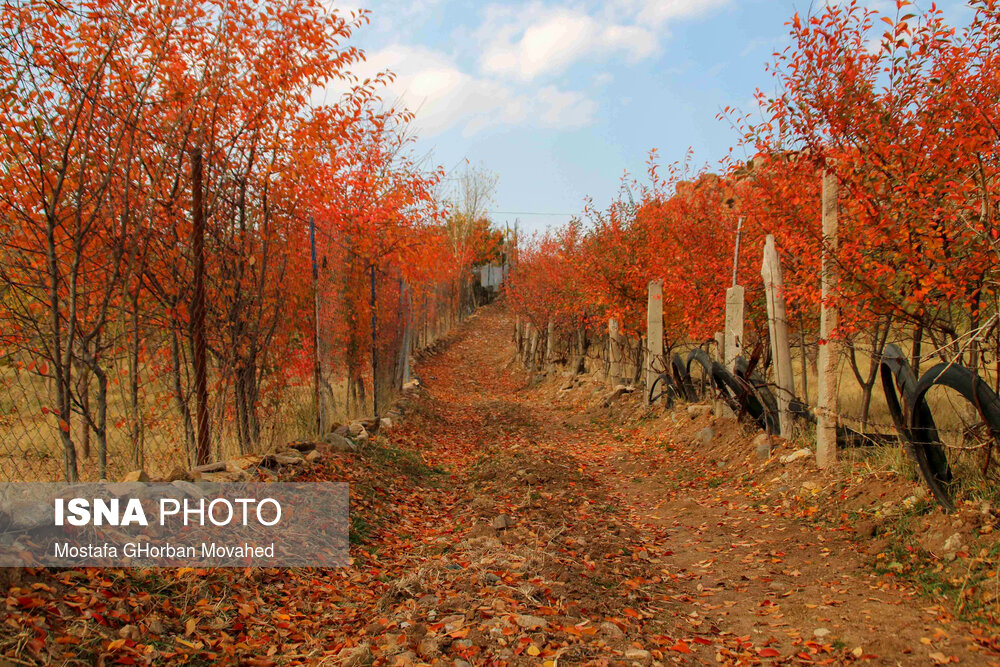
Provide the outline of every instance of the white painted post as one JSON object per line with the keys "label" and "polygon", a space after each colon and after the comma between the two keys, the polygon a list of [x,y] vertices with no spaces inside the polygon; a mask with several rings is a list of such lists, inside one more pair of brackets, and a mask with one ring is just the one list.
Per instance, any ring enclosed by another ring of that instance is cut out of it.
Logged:
{"label": "white painted post", "polygon": [[726,316],[723,355],[723,363],[730,371],[734,371],[736,358],[741,354],[744,328],[744,297],[745,291],[743,286],[735,285],[726,291]]}
{"label": "white painted post", "polygon": [[646,397],[647,403],[653,383],[659,374],[655,368],[657,363],[663,363],[663,285],[662,280],[653,280],[648,285],[647,329],[646,342]]}
{"label": "white painted post", "polygon": [[838,185],[835,174],[831,171],[826,171],[823,176],[822,189],[822,220],[823,248],[821,272],[822,305],[821,309],[817,419],[817,464],[821,467],[827,467],[835,463],[837,458],[836,435],[838,404],[837,388],[838,384],[838,345],[832,338],[839,324],[839,314],[836,306],[830,303],[836,288],[838,277],[835,257],[838,243]]}
{"label": "white painted post", "polygon": [[786,307],[783,289],[782,270],[773,235],[767,235],[761,271],[765,290],[772,357],[774,364],[781,437],[786,438],[792,437],[792,417],[789,407],[790,402],[794,395],[794,378],[787,329]]}
{"label": "white painted post", "polygon": [[608,381],[611,386],[615,386],[621,383],[622,365],[621,361],[623,352],[622,345],[622,340],[617,319],[610,317],[608,326],[609,328],[609,341],[608,348],[609,362]]}

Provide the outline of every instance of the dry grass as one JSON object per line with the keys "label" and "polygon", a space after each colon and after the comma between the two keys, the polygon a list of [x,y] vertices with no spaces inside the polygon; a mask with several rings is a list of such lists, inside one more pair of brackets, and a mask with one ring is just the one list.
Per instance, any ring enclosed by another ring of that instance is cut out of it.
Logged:
{"label": "dry grass", "polygon": [[[6,368],[0,376],[0,481],[59,481],[63,479],[63,449],[55,415],[42,409],[49,403],[47,382],[35,375]],[[142,385],[141,398],[143,420],[139,439],[134,438],[127,424],[127,403],[121,386],[109,389],[107,445],[108,479],[118,479],[128,471],[141,467],[153,476],[164,476],[176,467],[187,468],[190,464],[182,418],[169,390],[162,382]],[[314,436],[316,420],[312,386],[290,386],[281,391],[277,399],[263,402],[258,412],[261,423],[261,436],[257,450],[268,450],[281,443]],[[213,395],[211,413],[213,458],[226,459],[241,455],[230,395]],[[84,420],[77,415],[73,422],[73,437],[78,457],[78,467],[81,479],[90,481],[98,479],[96,437],[91,433],[89,458],[83,455]],[[330,383],[325,398],[327,423],[348,421],[346,410],[346,381]]]}

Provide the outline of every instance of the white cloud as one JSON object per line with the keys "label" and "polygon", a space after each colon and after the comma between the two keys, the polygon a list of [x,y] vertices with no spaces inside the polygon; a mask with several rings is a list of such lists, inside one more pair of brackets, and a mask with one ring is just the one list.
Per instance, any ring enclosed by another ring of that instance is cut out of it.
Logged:
{"label": "white cloud", "polygon": [[661,26],[670,21],[675,20],[696,17],[730,4],[730,0],[642,0],[630,3],[637,5],[636,17],[639,23]]}
{"label": "white cloud", "polygon": [[[551,87],[534,90],[518,90],[506,83],[487,77],[480,77],[464,72],[446,54],[423,47],[396,44],[369,54],[367,60],[355,72],[360,78],[371,77],[382,71],[391,70],[396,75],[383,96],[389,102],[399,100],[416,114],[415,124],[422,135],[434,135],[458,125],[468,136],[490,126],[530,124],[541,127],[582,127],[592,122],[598,105],[583,94]],[[347,90],[346,84],[336,83],[316,95],[317,101],[334,99]]]}
{"label": "white cloud", "polygon": [[596,35],[596,25],[593,19],[587,15],[566,10],[558,10],[546,16],[537,23],[527,26],[516,41],[512,42],[505,38],[498,39],[489,45],[482,59],[482,69],[488,73],[510,75],[525,80],[533,80],[543,73],[558,72],[577,59],[593,41]]}
{"label": "white cloud", "polygon": [[487,46],[481,59],[481,68],[486,73],[504,76],[523,81],[531,81],[546,75],[558,74],[585,57],[604,57],[621,54],[630,62],[636,62],[655,53],[659,47],[657,37],[644,27],[600,20],[580,9],[565,7],[549,7],[536,2],[516,9],[494,5],[487,9],[486,18],[478,33]]}
{"label": "white cloud", "polygon": [[578,92],[570,91],[561,91],[553,87],[547,87],[540,90],[536,96],[541,110],[541,120],[548,126],[572,129],[583,127],[592,124],[597,108],[597,103]]}
{"label": "white cloud", "polygon": [[[477,61],[470,67],[442,50],[398,42],[370,52],[366,61],[353,71],[361,79],[391,70],[396,77],[382,96],[389,102],[400,101],[416,113],[415,126],[424,135],[433,135],[457,126],[467,135],[495,125],[530,125],[542,127],[579,128],[593,123],[599,105],[585,93],[554,86],[551,79],[584,59],[604,61],[615,58],[633,64],[657,54],[671,21],[694,17],[730,4],[733,0],[524,0],[518,3],[494,2],[485,6],[480,27],[464,36],[481,45]],[[406,0],[379,0],[375,16],[394,24],[392,16],[404,23],[415,14],[405,8]],[[334,99],[348,89],[342,81],[316,93],[316,101]],[[413,5],[424,13],[443,0],[414,0]],[[591,93],[611,82],[610,74],[593,77]],[[348,5],[337,0],[324,0],[342,8]],[[394,38],[407,40],[404,29]]]}

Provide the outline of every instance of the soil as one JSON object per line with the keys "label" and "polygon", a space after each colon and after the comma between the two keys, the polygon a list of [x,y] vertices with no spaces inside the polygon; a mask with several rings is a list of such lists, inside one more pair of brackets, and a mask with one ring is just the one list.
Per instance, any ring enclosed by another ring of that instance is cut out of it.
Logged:
{"label": "soil", "polygon": [[[530,374],[513,360],[512,323],[505,311],[493,306],[474,316],[415,367],[421,386],[405,393],[398,406],[400,418],[358,454],[327,454],[303,476],[352,482],[352,566],[328,571],[268,571],[181,573],[160,570],[155,585],[136,572],[25,571],[7,594],[8,619],[0,632],[0,653],[24,662],[113,661],[126,649],[133,662],[387,665],[556,664],[1000,664],[1000,647],[987,597],[996,565],[980,551],[991,548],[996,515],[971,506],[949,517],[936,510],[912,480],[859,459],[826,473],[816,470],[811,456],[780,462],[803,444],[778,442],[770,458],[761,459],[752,443],[757,433],[735,420],[688,414],[687,406],[645,408],[639,391],[604,400],[610,389],[601,378]],[[947,582],[978,558],[975,614],[964,607],[965,589],[952,599],[916,575],[925,564]],[[85,621],[73,600],[88,599],[94,588],[119,612],[106,626]],[[112,643],[126,623],[137,625],[137,639],[124,647]],[[23,604],[26,592],[45,599],[47,607]],[[706,427],[713,431],[707,445],[694,437]],[[188,633],[188,621],[199,607],[197,630]],[[927,548],[896,548],[924,538]],[[223,627],[210,631],[210,619],[224,619]]]}

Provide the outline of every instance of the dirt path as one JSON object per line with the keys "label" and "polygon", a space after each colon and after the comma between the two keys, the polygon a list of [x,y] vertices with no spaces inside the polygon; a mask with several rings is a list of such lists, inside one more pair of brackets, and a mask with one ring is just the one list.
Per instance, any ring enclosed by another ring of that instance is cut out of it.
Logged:
{"label": "dirt path", "polygon": [[37,569],[11,572],[0,612],[0,667],[9,664],[323,664],[327,665],[616,664],[847,664],[1000,664],[993,631],[959,622],[942,606],[889,576],[877,576],[845,527],[808,519],[810,506],[796,495],[766,495],[747,472],[747,463],[690,447],[690,432],[711,418],[682,423],[669,413],[613,420],[607,410],[584,409],[552,381],[536,383],[512,360],[511,324],[500,310],[486,308],[416,366],[424,387],[403,397],[401,423],[355,454],[324,453],[316,464],[295,467],[292,478],[351,482],[352,564],[338,569]]}
{"label": "dirt path", "polygon": [[[385,594],[383,617],[365,630],[374,658],[395,665],[443,660],[577,663],[744,662],[931,664],[948,661],[995,665],[999,658],[978,643],[976,632],[915,591],[873,574],[865,556],[842,530],[801,522],[788,507],[768,505],[738,480],[740,472],[707,461],[672,440],[669,422],[623,428],[583,416],[577,407],[551,400],[552,392],[528,386],[529,377],[510,362],[509,324],[501,312],[488,310],[471,322],[442,353],[421,364],[417,371],[424,385],[421,397],[411,402],[399,445],[418,449],[426,461],[451,471],[433,519],[448,521],[448,532],[430,538],[410,556],[413,568]],[[406,527],[419,534],[430,526]]]}

